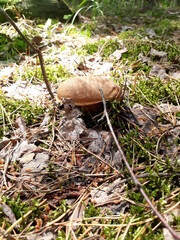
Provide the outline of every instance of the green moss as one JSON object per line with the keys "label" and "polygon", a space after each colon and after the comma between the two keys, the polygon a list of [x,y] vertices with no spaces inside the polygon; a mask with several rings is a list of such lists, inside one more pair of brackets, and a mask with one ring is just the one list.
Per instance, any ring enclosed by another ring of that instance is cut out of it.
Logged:
{"label": "green moss", "polygon": [[[149,104],[150,101],[153,104],[161,102],[167,102],[172,103],[176,105],[177,103],[176,97],[179,98],[180,98],[180,82],[171,80],[167,82],[159,79],[160,78],[153,78],[155,79],[150,79],[144,80],[142,79],[138,82],[134,96],[133,102],[138,102],[142,104]],[[143,96],[144,94],[145,96],[145,97]]]}
{"label": "green moss", "polygon": [[18,52],[24,52],[26,48],[26,43],[19,37],[17,37],[13,39],[11,39],[7,36],[6,35],[1,33],[0,36],[0,50],[1,54],[0,55],[0,59],[5,60],[7,60],[13,58],[17,55],[20,53]]}
{"label": "green moss", "polygon": [[132,37],[135,38],[133,37],[138,37],[138,29],[137,31],[133,30],[128,30],[123,32],[122,32],[118,35],[120,39],[124,40],[131,39]]}
{"label": "green moss", "polygon": [[52,211],[50,215],[50,219],[53,220],[57,218],[67,211],[68,207],[67,202],[66,200],[62,200],[61,202],[60,200],[59,206],[55,209],[57,210]]}
{"label": "green moss", "polygon": [[168,35],[168,37],[172,35],[174,31],[180,30],[180,25],[177,20],[164,19],[159,21],[158,20],[158,24],[154,25],[154,29],[156,34],[157,34],[164,38],[165,36],[167,37]]}
{"label": "green moss", "polygon": [[[67,79],[70,75],[70,74],[62,65],[58,64],[59,65],[49,65],[45,66],[47,77],[49,82],[57,83],[58,82],[62,81],[62,79]],[[22,76],[22,80],[28,80],[32,79],[33,81],[31,82],[35,83],[37,81],[34,81],[37,79],[43,82],[43,77],[42,73],[41,68],[39,65],[37,68],[37,75],[36,72],[35,67],[33,68],[28,67],[27,69]],[[14,76],[14,80],[16,80],[18,77],[19,76]],[[36,79],[35,78],[36,75]]]}
{"label": "green moss", "polygon": [[114,40],[110,40],[106,41],[104,40],[100,40],[94,43],[86,44],[82,47],[82,51],[86,51],[86,54],[92,55],[97,52],[99,51],[102,57],[105,58],[109,57],[114,51],[121,48],[119,41],[116,39]]}
{"label": "green moss", "polygon": [[84,46],[80,49],[83,51],[85,51],[86,54],[92,55],[97,52],[100,48],[101,46],[102,48],[102,45],[106,42],[103,40],[98,41],[96,42],[83,45]]}
{"label": "green moss", "polygon": [[[39,122],[39,115],[42,115],[44,111],[44,109],[40,106],[33,105],[27,100],[24,101],[20,100],[9,99],[7,98],[2,94],[0,96],[0,103],[2,106],[0,113],[0,138],[4,135],[3,134],[4,130],[6,131],[8,131],[10,127],[10,124],[9,119],[12,123],[12,125],[19,115],[20,116],[25,120],[25,121],[27,125],[31,125],[36,123]],[[3,127],[5,123],[5,130]]]}
{"label": "green moss", "polygon": [[88,24],[85,25],[83,24],[70,25],[64,28],[64,32],[68,35],[73,36],[82,36],[88,38],[90,38],[92,34],[93,29],[94,27],[92,23]]}
{"label": "green moss", "polygon": [[100,212],[100,208],[96,208],[94,204],[88,204],[90,205],[86,206],[85,213],[85,217],[87,218],[92,217],[99,216]]}
{"label": "green moss", "polygon": [[[147,57],[149,53],[152,48],[153,48],[159,51],[163,51],[167,52],[168,61],[172,61],[177,60],[180,52],[180,47],[176,44],[173,42],[169,42],[169,44],[162,42],[164,41],[157,40],[151,41],[147,39],[145,40],[143,36],[137,36],[137,33],[134,33],[134,31],[127,31],[119,35],[119,39],[125,40],[124,41],[124,45],[127,49],[128,51],[127,52],[122,54],[122,59],[128,59],[129,63],[131,63],[134,61],[138,60],[140,54],[142,54]],[[85,44],[81,49],[81,51],[86,54],[92,55],[97,52],[101,52],[100,53],[103,58],[108,58],[115,50],[119,49],[123,48],[122,47],[119,42],[120,41],[116,39],[114,40],[112,39],[107,41],[103,40],[100,40],[96,42],[88,44]]]}
{"label": "green moss", "polygon": [[59,232],[58,230],[58,235],[56,239],[57,240],[65,240],[66,239],[66,235],[65,231],[61,230]]}
{"label": "green moss", "polygon": [[147,36],[146,30],[147,26],[141,27],[137,28],[135,32],[135,30],[130,30],[123,32],[122,31],[119,35],[119,39],[123,40],[124,44],[127,48],[128,52],[124,53],[122,56],[123,59],[127,59],[131,62],[137,60],[140,53],[146,56],[148,55],[149,51],[153,48],[160,51],[164,51],[167,52],[168,61],[173,61],[177,59],[180,53],[180,49],[179,44],[175,42],[171,39],[167,42],[161,41],[167,36],[172,35],[175,31],[180,30],[180,24],[176,21],[171,21],[167,19],[166,19],[159,22],[152,26],[152,25],[148,26],[148,27],[154,29],[156,33],[160,35],[161,39],[157,36],[156,35],[154,40],[145,39],[145,36]]}
{"label": "green moss", "polygon": [[[32,212],[25,220],[25,218],[21,221],[19,231],[21,231],[26,227],[29,222],[34,221],[34,219],[39,217],[40,219],[42,212],[43,214],[43,209],[39,207],[39,201],[37,200],[32,200],[32,201],[28,203],[25,201],[21,200],[19,196],[15,199],[15,198],[2,197],[2,201],[9,206],[14,214],[16,219],[18,219],[22,217],[27,213],[32,210]],[[1,215],[0,222],[1,222],[5,221],[6,225],[6,230],[11,224],[7,219],[5,215],[0,211],[0,217]],[[34,227],[35,226],[31,226],[31,231]]]}

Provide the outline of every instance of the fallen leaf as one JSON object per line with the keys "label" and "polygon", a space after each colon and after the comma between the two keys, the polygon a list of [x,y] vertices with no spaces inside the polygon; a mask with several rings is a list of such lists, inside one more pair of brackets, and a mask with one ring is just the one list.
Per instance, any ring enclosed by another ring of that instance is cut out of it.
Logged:
{"label": "fallen leaf", "polygon": [[147,29],[146,32],[151,39],[155,37],[156,35],[154,29]]}
{"label": "fallen leaf", "polygon": [[163,51],[159,51],[155,49],[152,48],[149,53],[149,55],[158,59],[162,59],[163,61],[167,61],[167,53]]}
{"label": "fallen leaf", "polygon": [[153,65],[153,67],[151,69],[149,75],[150,73],[150,76],[160,77],[158,78],[162,79],[166,79],[167,78],[166,71],[162,66],[158,65]]}
{"label": "fallen leaf", "polygon": [[124,49],[116,50],[115,50],[111,56],[111,57],[117,59],[115,60],[120,60],[122,56],[122,54],[128,51],[127,48],[122,48]]}
{"label": "fallen leaf", "polygon": [[[4,214],[8,217],[12,224],[15,222],[16,222],[16,218],[14,213],[10,207],[6,204],[5,203],[1,203],[0,206],[1,207]],[[19,225],[16,225],[16,228],[19,228]]]}

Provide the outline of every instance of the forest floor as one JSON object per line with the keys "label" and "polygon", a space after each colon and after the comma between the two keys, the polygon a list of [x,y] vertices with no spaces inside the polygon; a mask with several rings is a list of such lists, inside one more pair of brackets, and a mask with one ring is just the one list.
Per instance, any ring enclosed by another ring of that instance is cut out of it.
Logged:
{"label": "forest floor", "polygon": [[[0,27],[0,170],[1,193],[0,214],[0,239],[26,239],[30,240],[51,239],[125,239],[129,240],[152,239],[173,239],[169,232],[152,211],[151,207],[146,201],[133,181],[112,138],[106,119],[102,118],[103,108],[94,114],[72,109],[74,117],[68,118],[62,106],[51,99],[44,82],[38,58],[9,23],[2,23]],[[90,75],[107,76],[121,86],[124,96],[121,102],[115,101],[107,103],[108,114],[120,145],[133,171],[152,203],[176,232],[180,231],[180,61],[180,9],[173,10],[167,10],[159,15],[143,14],[133,18],[103,17],[93,20],[82,16],[81,23],[73,24],[64,24],[55,20],[30,20],[23,18],[18,18],[16,24],[24,35],[32,42],[35,36],[41,36],[40,46],[44,59],[48,79],[51,84],[52,91],[55,96],[60,83],[72,76],[86,76]]]}

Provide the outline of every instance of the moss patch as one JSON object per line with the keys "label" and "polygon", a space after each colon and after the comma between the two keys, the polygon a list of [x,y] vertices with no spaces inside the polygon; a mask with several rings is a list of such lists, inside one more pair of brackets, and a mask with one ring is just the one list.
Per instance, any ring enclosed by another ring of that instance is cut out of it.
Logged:
{"label": "moss patch", "polygon": [[11,124],[10,123],[14,124],[14,122],[17,118],[19,116],[23,117],[27,125],[31,125],[39,122],[42,119],[38,117],[43,114],[44,110],[43,108],[39,106],[33,105],[27,100],[23,101],[19,100],[9,99],[2,94],[0,96],[0,103],[2,107],[1,106],[0,117],[0,138],[3,137],[3,133],[4,131],[6,132],[11,128]]}
{"label": "moss patch", "polygon": [[[48,80],[50,82],[56,83],[62,81],[62,79],[66,79],[71,76],[70,75],[70,74],[62,65],[58,64],[53,66],[51,65],[46,65],[45,67]],[[38,66],[36,71],[35,67],[33,68],[28,67],[24,72],[22,75],[22,80],[29,80],[31,79],[33,83],[36,83],[36,80],[43,82],[43,77],[42,73],[41,68],[42,67]],[[14,78],[16,81],[18,78],[17,74]]]}

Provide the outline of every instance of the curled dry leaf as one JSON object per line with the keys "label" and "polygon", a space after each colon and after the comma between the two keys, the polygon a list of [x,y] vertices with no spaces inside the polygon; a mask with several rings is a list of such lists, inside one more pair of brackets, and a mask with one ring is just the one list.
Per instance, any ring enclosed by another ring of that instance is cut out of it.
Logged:
{"label": "curled dry leaf", "polygon": [[163,51],[159,51],[155,49],[152,48],[149,53],[149,55],[157,58],[161,58],[166,59],[167,57],[167,53]]}
{"label": "curled dry leaf", "polygon": [[68,80],[61,83],[57,91],[57,97],[60,102],[63,98],[68,99],[66,98],[72,99],[75,103],[76,106],[84,106],[93,105],[102,102],[102,99],[99,91],[100,87],[103,90],[104,94],[105,100],[121,100],[122,96],[122,92],[121,88],[117,84],[106,77],[94,76],[85,76],[81,77],[75,77],[68,79]]}
{"label": "curled dry leaf", "polygon": [[[14,214],[12,210],[7,204],[3,203],[1,203],[0,206],[3,212],[9,219],[12,224],[15,222],[16,222],[15,214]],[[16,225],[16,228],[19,228],[19,225]]]}
{"label": "curled dry leaf", "polygon": [[167,75],[166,74],[166,69],[159,65],[155,64],[156,65],[153,65],[150,71],[150,76],[154,76],[159,78],[162,79],[166,79]]}

